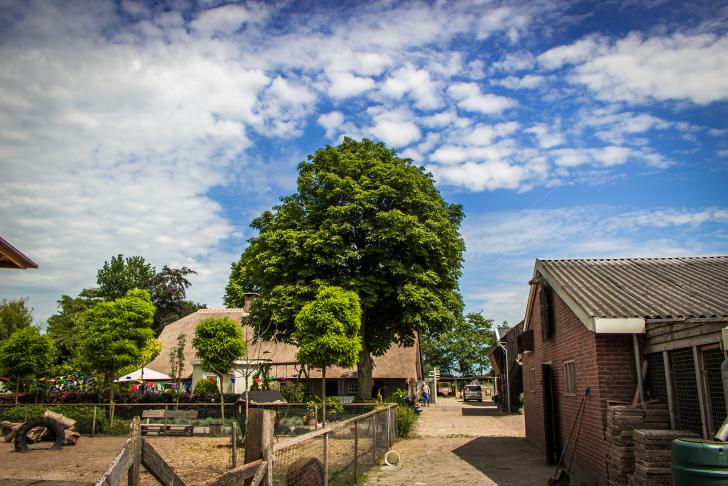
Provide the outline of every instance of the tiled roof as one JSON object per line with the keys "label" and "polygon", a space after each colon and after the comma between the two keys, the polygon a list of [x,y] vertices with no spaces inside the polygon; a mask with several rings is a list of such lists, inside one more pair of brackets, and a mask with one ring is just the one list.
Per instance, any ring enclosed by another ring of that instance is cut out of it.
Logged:
{"label": "tiled roof", "polygon": [[536,260],[536,272],[543,271],[561,287],[561,291],[565,293],[590,317],[655,319],[664,318],[716,318],[728,317],[728,256],[708,257],[595,259],[549,260]]}

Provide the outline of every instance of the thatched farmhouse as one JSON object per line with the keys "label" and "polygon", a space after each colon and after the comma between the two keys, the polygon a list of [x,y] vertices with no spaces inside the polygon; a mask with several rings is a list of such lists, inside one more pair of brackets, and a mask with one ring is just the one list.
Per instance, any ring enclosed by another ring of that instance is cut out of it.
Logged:
{"label": "thatched farmhouse", "polygon": [[594,484],[607,484],[608,472],[606,434],[609,402],[662,404],[667,427],[697,433],[704,437],[711,437],[726,417],[726,399],[721,378],[721,365],[725,358],[725,344],[722,333],[728,325],[728,256],[712,257],[563,260],[536,260],[521,342],[526,430],[527,438],[542,449],[551,464],[558,460],[588,386],[592,394],[586,401],[581,433],[584,443],[576,447],[574,467],[580,478]]}
{"label": "thatched farmhouse", "polygon": [[[162,347],[160,354],[147,367],[166,374],[171,375],[169,353],[177,346],[179,334],[185,335],[183,378],[194,383],[202,379],[214,378],[214,374],[203,371],[192,344],[196,326],[204,319],[212,317],[228,317],[241,323],[248,349],[247,355],[237,361],[234,368],[224,379],[224,390],[230,393],[241,393],[252,386],[256,378],[261,379],[260,369],[266,368],[267,376],[276,379],[305,379],[300,366],[296,362],[297,348],[292,345],[267,341],[255,341],[252,328],[242,323],[248,309],[238,308],[230,309],[202,309],[166,326],[159,337]],[[380,389],[385,397],[397,388],[407,389],[408,383],[421,380],[423,375],[419,342],[411,347],[393,347],[382,356],[374,357],[374,396]],[[345,369],[334,367],[326,369],[326,396],[355,396],[357,391],[357,369]],[[321,388],[321,370],[315,369],[308,372],[308,377],[311,381],[312,392],[320,396]]]}

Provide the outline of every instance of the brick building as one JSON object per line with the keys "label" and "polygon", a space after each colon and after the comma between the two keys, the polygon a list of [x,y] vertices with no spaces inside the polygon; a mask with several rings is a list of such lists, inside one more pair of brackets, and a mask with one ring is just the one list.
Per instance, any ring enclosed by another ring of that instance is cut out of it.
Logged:
{"label": "brick building", "polygon": [[[668,401],[672,429],[693,430],[708,437],[726,417],[726,401],[720,377],[720,366],[725,356],[721,343],[721,330],[728,325],[728,256],[696,258],[560,260],[536,260],[523,329],[522,355],[525,418],[527,438],[543,450],[549,463],[556,463],[588,386],[592,396],[587,400],[573,467],[579,479],[600,485],[607,483],[605,432],[607,400],[632,403],[634,399]],[[572,449],[570,445],[565,457],[570,458]]]}
{"label": "brick building", "polygon": [[523,321],[512,327],[498,326],[494,331],[495,344],[489,350],[489,360],[496,376],[495,377],[497,404],[503,412],[517,412],[521,405],[520,396],[523,391],[523,376],[518,344],[522,337]]}

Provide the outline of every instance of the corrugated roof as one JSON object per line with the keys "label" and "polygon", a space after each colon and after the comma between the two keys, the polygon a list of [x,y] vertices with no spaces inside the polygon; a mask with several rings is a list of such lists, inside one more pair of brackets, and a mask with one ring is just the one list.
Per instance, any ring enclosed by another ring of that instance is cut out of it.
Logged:
{"label": "corrugated roof", "polygon": [[728,256],[705,257],[598,259],[536,260],[536,270],[542,269],[558,282],[563,291],[577,303],[589,316],[608,318],[642,318],[647,319],[670,318],[705,318],[728,317]]}

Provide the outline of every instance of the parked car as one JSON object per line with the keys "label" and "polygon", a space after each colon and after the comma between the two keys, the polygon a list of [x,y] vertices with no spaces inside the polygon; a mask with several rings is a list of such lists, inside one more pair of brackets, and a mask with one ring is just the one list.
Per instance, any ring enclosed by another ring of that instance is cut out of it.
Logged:
{"label": "parked car", "polygon": [[482,385],[465,385],[463,393],[463,401],[473,400],[481,402],[483,401],[482,392]]}

